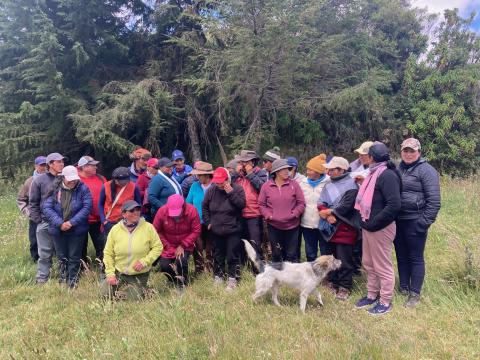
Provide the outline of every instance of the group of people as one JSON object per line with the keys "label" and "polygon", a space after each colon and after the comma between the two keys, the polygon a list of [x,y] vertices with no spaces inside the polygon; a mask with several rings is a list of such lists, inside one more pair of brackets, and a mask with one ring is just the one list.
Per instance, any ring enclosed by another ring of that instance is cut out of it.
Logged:
{"label": "group of people", "polygon": [[306,162],[306,176],[300,173],[298,161],[293,157],[282,157],[277,147],[260,156],[255,151],[243,150],[224,166],[215,168],[208,162],[196,161],[192,167],[186,164],[183,152],[175,149],[171,158],[154,158],[148,150],[139,148],[131,153],[132,166],[115,168],[110,181],[97,173],[98,162],[89,156],[82,156],[75,165],[64,166],[64,158],[59,152],[35,159],[35,171],[22,187],[18,197],[19,209],[29,217],[30,252],[33,260],[38,262],[36,281],[40,285],[48,280],[54,254],[58,257],[60,280],[74,289],[78,281],[82,262],[88,263],[87,246],[90,235],[104,280],[101,288],[104,295],[124,295],[138,298],[144,296],[150,271],[155,268],[165,273],[170,282],[182,291],[189,281],[188,259],[193,256],[196,274],[210,272],[216,285],[226,284],[226,291],[234,290],[240,278],[241,267],[247,262],[240,239],[248,239],[262,259],[271,258],[272,263],[300,262],[302,238],[307,261],[313,261],[320,255],[333,255],[342,261],[342,267],[330,274],[326,285],[340,301],[348,299],[357,265],[362,264],[367,276],[367,295],[355,303],[356,308],[369,307],[369,313],[376,315],[390,312],[395,282],[392,255],[393,245],[396,252],[400,284],[398,290],[407,297],[406,306],[412,307],[418,303],[425,274],[424,250],[429,226],[434,222],[440,207],[439,173],[421,156],[421,147],[418,139],[408,138],[401,145],[401,163],[397,166],[391,161],[388,147],[384,143],[367,141],[357,149],[358,159],[350,163],[343,157],[320,154]]}

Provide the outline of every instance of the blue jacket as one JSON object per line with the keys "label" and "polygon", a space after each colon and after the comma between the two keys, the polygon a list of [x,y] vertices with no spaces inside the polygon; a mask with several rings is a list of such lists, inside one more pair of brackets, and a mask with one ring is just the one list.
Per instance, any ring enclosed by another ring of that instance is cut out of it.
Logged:
{"label": "blue jacket", "polygon": [[[77,186],[74,188],[71,201],[71,216],[69,221],[73,225],[71,231],[76,235],[85,235],[89,230],[88,219],[92,206],[92,197],[88,187],[81,182],[79,182]],[[57,187],[54,191],[53,194],[46,199],[43,205],[42,213],[49,224],[49,233],[55,236],[57,236],[61,234],[60,226],[64,223],[63,214],[60,202],[58,200],[60,191],[62,191],[61,187]]]}
{"label": "blue jacket", "polygon": [[[195,181],[191,186],[186,199],[186,203],[193,204],[197,210],[200,216],[200,221],[202,225],[203,223],[203,219],[202,204],[205,194],[205,193],[199,181]],[[210,186],[214,186],[212,183]]]}
{"label": "blue jacket", "polygon": [[177,171],[175,165],[172,170],[172,176],[176,179],[179,184],[181,184],[190,173],[193,170],[191,166],[186,164],[184,164],[184,170],[181,174],[177,173]]}
{"label": "blue jacket", "polygon": [[[169,175],[157,173],[151,180],[148,187],[148,199],[151,205],[151,212],[153,216],[159,208],[166,204],[168,197],[172,195],[177,193],[182,195],[182,192],[180,184],[176,183],[177,191],[172,185],[165,177]],[[174,181],[173,177],[170,177],[170,180]]]}

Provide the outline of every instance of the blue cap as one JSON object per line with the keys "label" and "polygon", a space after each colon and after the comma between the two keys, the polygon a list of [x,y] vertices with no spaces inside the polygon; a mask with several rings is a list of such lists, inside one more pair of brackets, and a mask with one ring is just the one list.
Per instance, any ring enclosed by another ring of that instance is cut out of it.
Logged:
{"label": "blue cap", "polygon": [[184,153],[180,150],[174,150],[172,153],[172,161],[174,161],[178,159],[182,159],[185,160],[185,158]]}
{"label": "blue cap", "polygon": [[289,166],[293,167],[298,168],[298,162],[296,158],[294,157],[287,157],[286,159]]}
{"label": "blue cap", "polygon": [[38,156],[37,158],[36,156],[34,163],[35,161],[35,165],[43,165],[47,163],[46,158],[45,156]]}

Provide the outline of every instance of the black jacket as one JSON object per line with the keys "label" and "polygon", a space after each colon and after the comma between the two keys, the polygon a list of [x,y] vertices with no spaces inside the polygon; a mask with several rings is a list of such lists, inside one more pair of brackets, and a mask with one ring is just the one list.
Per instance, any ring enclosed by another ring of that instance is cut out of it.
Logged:
{"label": "black jacket", "polygon": [[386,169],[378,178],[375,185],[370,216],[366,222],[361,221],[361,227],[368,231],[374,232],[383,229],[395,220],[401,207],[401,186],[399,174],[394,170],[390,169]]}
{"label": "black jacket", "polygon": [[402,220],[417,219],[425,228],[431,225],[435,220],[441,206],[439,176],[437,172],[424,158],[420,158],[418,162],[412,166],[408,167],[402,162],[398,168],[402,178],[403,189],[401,197],[401,210],[397,218]]}
{"label": "black jacket", "polygon": [[223,236],[242,231],[241,218],[242,220],[242,211],[246,204],[245,192],[242,187],[236,184],[232,184],[233,190],[229,193],[227,193],[213,184],[206,192],[202,205],[203,220],[205,225],[211,225],[211,231],[215,234]]}

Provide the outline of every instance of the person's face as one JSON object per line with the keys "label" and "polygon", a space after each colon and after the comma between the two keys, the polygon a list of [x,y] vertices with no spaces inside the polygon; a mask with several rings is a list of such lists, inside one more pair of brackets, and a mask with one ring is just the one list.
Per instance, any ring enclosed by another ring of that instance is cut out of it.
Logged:
{"label": "person's face", "polygon": [[117,185],[121,187],[122,187],[126,186],[129,182],[131,180],[127,179],[115,179],[116,186]]}
{"label": "person's face", "polygon": [[199,178],[200,183],[204,185],[208,185],[211,181],[211,176],[209,175],[203,174],[199,174],[201,175],[197,175],[198,180]]}
{"label": "person's face", "polygon": [[368,154],[359,154],[359,159],[362,165],[369,165],[367,164],[368,160],[368,156],[369,158]]}
{"label": "person's face", "polygon": [[185,160],[181,158],[174,160],[175,166],[177,169],[181,170],[183,169]]}
{"label": "person's face", "polygon": [[157,175],[158,171],[158,168],[154,167],[147,167],[147,171],[151,174],[153,175]]}
{"label": "person's face", "polygon": [[345,170],[340,168],[335,168],[331,169],[328,169],[328,175],[333,178],[343,175],[345,172]]}
{"label": "person's face", "polygon": [[289,179],[290,175],[290,168],[284,168],[286,169],[282,169],[276,172],[276,177],[277,177],[282,180],[286,180]]}
{"label": "person's face", "polygon": [[313,180],[318,180],[320,178],[321,174],[313,170],[307,168],[307,177]]}
{"label": "person's face", "polygon": [[364,165],[368,166],[375,163],[375,161],[371,155],[366,155],[365,161]]}
{"label": "person's face", "polygon": [[54,173],[58,174],[63,171],[64,165],[64,159],[60,160],[51,161],[49,165],[50,171],[54,172]]}
{"label": "person's face", "polygon": [[271,172],[272,166],[272,162],[268,160],[264,160],[263,165],[264,169],[265,169],[269,172]]}
{"label": "person's face", "polygon": [[228,180],[226,181],[225,181],[222,183],[215,183],[215,184],[219,189],[224,190],[225,186],[225,184],[226,184]]}
{"label": "person's face", "polygon": [[90,164],[86,164],[88,165],[83,166],[81,170],[89,177],[95,175],[97,172],[97,165]]}
{"label": "person's face", "polygon": [[68,180],[64,179],[63,182],[66,187],[70,189],[72,189],[77,185],[78,181],[79,180],[66,181]]}
{"label": "person's face", "polygon": [[410,164],[416,161],[420,158],[420,151],[411,149],[412,148],[404,148],[401,152],[401,157],[402,159],[405,164]]}
{"label": "person's face", "polygon": [[39,165],[35,165],[35,170],[38,174],[42,174],[46,172],[46,164],[41,164]]}
{"label": "person's face", "polygon": [[171,176],[172,172],[172,167],[162,167],[159,169],[163,172],[162,173],[166,174],[170,174]]}
{"label": "person's face", "polygon": [[122,215],[125,220],[126,218],[127,223],[133,224],[139,221],[141,213],[141,208],[139,207],[134,208],[134,209],[122,212]]}
{"label": "person's face", "polygon": [[146,166],[148,159],[140,158],[135,161],[135,167],[138,169],[146,169],[147,165]]}

